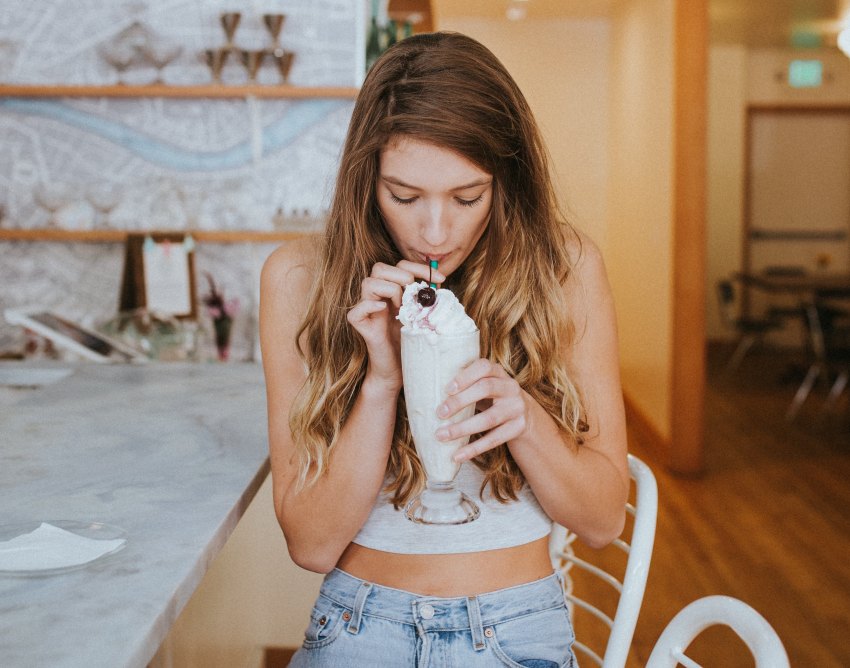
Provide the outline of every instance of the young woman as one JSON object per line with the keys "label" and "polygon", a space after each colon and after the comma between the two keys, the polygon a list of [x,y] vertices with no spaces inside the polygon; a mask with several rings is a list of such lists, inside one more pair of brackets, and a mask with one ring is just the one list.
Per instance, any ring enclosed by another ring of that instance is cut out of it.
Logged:
{"label": "young woman", "polygon": [[[545,151],[531,112],[515,82],[494,55],[475,40],[453,32],[413,36],[391,47],[371,68],[354,107],[325,235],[286,244],[272,254],[263,269],[261,296],[261,338],[266,381],[275,510],[293,560],[303,568],[327,574],[294,666],[573,666],[572,633],[560,584],[548,557],[548,536],[554,520],[592,546],[605,546],[622,531],[628,486],[625,426],[619,378],[614,308],[601,257],[592,242],[568,226],[558,214]],[[476,414],[437,433],[444,441],[470,434],[472,441],[458,451],[460,486],[482,509],[478,520],[457,526],[428,526],[407,521],[403,507],[423,486],[424,478],[407,425],[402,384],[398,311],[404,286],[428,278],[453,291],[481,331],[481,358],[461,370],[437,414],[445,418],[474,403]]]}

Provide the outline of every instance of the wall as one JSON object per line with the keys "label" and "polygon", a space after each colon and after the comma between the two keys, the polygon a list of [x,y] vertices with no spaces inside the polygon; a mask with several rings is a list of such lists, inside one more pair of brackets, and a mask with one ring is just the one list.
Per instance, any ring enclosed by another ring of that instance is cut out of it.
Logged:
{"label": "wall", "polygon": [[514,77],[531,105],[552,157],[553,169],[562,203],[572,221],[591,236],[604,249],[608,238],[607,190],[608,170],[607,137],[609,67],[608,63],[609,25],[605,19],[558,19],[511,22],[501,19],[438,17],[438,29],[460,31],[478,39],[495,53]]}
{"label": "wall", "polygon": [[708,179],[706,293],[706,315],[707,339],[730,334],[724,331],[715,294],[716,281],[741,267],[742,255],[742,215],[744,203],[744,170],[745,108],[747,80],[747,55],[745,47],[733,45],[718,45],[710,48],[708,104]]}
{"label": "wall", "polygon": [[[714,44],[710,50],[709,92],[708,249],[706,292],[709,296],[707,318],[707,338],[716,340],[729,339],[733,334],[725,330],[720,321],[714,291],[716,281],[742,268],[743,219],[744,211],[745,135],[746,108],[750,104],[777,105],[850,105],[850,59],[835,50],[747,49],[740,45]],[[788,86],[784,79],[789,60],[798,59],[822,59],[829,79],[821,88],[795,89]],[[775,343],[795,345],[800,341],[798,333],[790,332],[774,338]]]}
{"label": "wall", "polygon": [[[275,212],[309,211],[319,220],[328,201],[339,150],[353,103],[350,99],[280,99],[4,98],[0,100],[0,204],[6,213],[2,226],[37,230],[50,224],[50,214],[39,202],[39,190],[62,188],[61,207],[55,214],[59,227],[81,231],[102,224],[90,202],[92,186],[109,186],[119,193],[119,202],[108,218],[111,228],[139,230],[272,230]],[[224,0],[152,0],[137,3],[79,4],[68,1],[35,0],[27,3],[6,3],[0,21],[0,81],[30,84],[114,84],[118,76],[102,54],[103,48],[117,43],[182,45],[182,54],[162,71],[163,80],[174,85],[210,82],[210,71],[198,56],[204,49],[225,43],[218,12],[233,8]],[[0,309],[38,304],[86,324],[99,324],[113,316],[117,307],[123,245],[0,242]],[[296,54],[289,81],[296,85],[356,85],[360,33],[354,28],[362,18],[362,7],[353,2],[293,0],[287,3],[281,43]],[[198,247],[198,276],[208,270],[243,307],[236,324],[236,358],[251,358],[255,331],[257,269],[273,246],[207,245]],[[254,49],[271,43],[259,16],[281,6],[272,0],[250,3],[235,33],[235,44]],[[122,77],[126,83],[148,83],[156,79],[156,69],[138,56]],[[21,350],[24,333],[0,321],[0,350]],[[225,83],[239,84],[248,79],[243,66],[232,57],[222,73]],[[269,62],[257,75],[260,83],[276,83],[281,77]],[[291,229],[304,222],[288,216]]]}
{"label": "wall", "polygon": [[[747,64],[748,74],[747,98],[749,103],[758,104],[783,104],[790,103],[813,104],[850,104],[850,59],[836,49],[798,50],[785,49],[753,49],[748,52]],[[784,76],[787,72],[787,64],[794,59],[821,59],[824,64],[825,84],[817,88],[792,88],[786,84]]]}
{"label": "wall", "polygon": [[671,248],[672,240],[673,6],[671,0],[624,0],[614,6],[611,42],[611,85],[609,213],[607,263],[619,315],[622,382],[631,404],[666,440],[670,435],[671,316],[672,312],[671,274],[672,270]]}

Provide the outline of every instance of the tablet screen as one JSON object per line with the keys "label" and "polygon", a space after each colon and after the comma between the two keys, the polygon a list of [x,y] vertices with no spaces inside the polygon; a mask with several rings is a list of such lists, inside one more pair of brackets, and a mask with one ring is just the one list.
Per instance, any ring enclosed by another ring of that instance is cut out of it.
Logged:
{"label": "tablet screen", "polygon": [[48,311],[25,312],[7,308],[4,313],[6,319],[9,323],[28,328],[49,339],[55,344],[93,361],[102,362],[119,360],[124,362],[135,361],[144,362],[148,357],[141,351],[119,340],[114,340]]}
{"label": "tablet screen", "polygon": [[42,324],[73,340],[91,350],[106,357],[117,350],[107,341],[93,334],[74,325],[68,321],[53,314],[45,312],[40,313],[29,314],[30,319]]}

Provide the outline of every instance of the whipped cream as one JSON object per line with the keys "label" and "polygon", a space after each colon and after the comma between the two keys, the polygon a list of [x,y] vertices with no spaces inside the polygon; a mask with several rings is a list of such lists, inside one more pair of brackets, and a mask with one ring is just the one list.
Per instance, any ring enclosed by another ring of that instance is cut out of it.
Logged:
{"label": "whipped cream", "polygon": [[430,306],[424,306],[418,302],[416,296],[421,289],[428,287],[428,283],[423,281],[406,285],[402,299],[402,304],[397,317],[403,326],[401,330],[411,333],[422,333],[430,336],[441,335],[455,335],[473,332],[477,330],[475,323],[465,312],[464,307],[450,290],[444,289],[436,289],[436,302]]}

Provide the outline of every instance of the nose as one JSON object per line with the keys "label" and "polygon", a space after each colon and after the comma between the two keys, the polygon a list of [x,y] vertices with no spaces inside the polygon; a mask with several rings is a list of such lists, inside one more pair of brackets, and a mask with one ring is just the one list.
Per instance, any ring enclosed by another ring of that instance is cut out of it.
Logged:
{"label": "nose", "polygon": [[425,211],[424,217],[421,223],[421,235],[425,242],[432,248],[436,249],[442,246],[448,240],[449,225],[448,212],[443,202],[435,201],[429,204]]}

